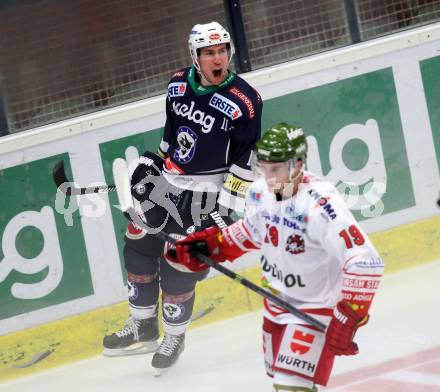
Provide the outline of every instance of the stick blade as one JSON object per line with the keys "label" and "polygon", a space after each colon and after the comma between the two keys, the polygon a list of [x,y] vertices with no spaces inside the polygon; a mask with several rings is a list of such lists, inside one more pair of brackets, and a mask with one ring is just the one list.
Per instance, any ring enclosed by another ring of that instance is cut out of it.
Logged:
{"label": "stick blade", "polygon": [[52,172],[52,176],[55,183],[58,189],[63,193],[68,196],[72,195],[72,189],[70,185],[69,186],[70,183],[66,175],[65,170],[64,161],[60,160],[54,167]]}
{"label": "stick blade", "polygon": [[66,176],[65,172],[64,161],[60,160],[54,167],[52,172],[54,181],[58,188],[62,183],[69,182]]}
{"label": "stick blade", "polygon": [[129,208],[133,208],[133,200],[131,194],[131,186],[127,163],[124,159],[120,158],[116,158],[113,162],[112,166],[112,170],[119,202],[122,211],[126,212]]}

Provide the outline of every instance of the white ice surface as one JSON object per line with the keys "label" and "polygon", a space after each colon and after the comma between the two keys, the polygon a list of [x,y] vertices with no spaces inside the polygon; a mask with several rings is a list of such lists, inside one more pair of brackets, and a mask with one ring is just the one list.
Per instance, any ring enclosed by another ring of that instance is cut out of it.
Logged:
{"label": "white ice surface", "polygon": [[[161,392],[267,392],[271,391],[271,381],[265,376],[260,342],[261,312],[255,312],[189,331],[187,335],[187,346],[178,363],[159,378],[155,378],[150,363],[152,354],[119,358],[98,357],[12,381],[0,384],[0,391],[17,392],[85,391],[102,392],[130,391]],[[337,357],[333,375],[339,375],[351,370],[359,369],[439,346],[440,342],[440,262],[435,262],[385,276],[373,305],[369,324],[358,332],[356,339],[360,348],[360,354],[354,357]]]}

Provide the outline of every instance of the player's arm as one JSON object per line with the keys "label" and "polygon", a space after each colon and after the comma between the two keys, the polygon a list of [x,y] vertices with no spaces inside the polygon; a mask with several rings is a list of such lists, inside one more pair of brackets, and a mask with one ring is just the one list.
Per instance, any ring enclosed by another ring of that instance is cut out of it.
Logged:
{"label": "player's arm", "polygon": [[239,219],[238,221],[223,229],[220,229],[216,226],[212,226],[200,231],[189,235],[184,239],[177,242],[173,248],[169,250],[166,256],[172,261],[183,265],[193,271],[201,271],[209,267],[200,261],[195,257],[193,252],[198,252],[210,257],[212,261],[216,262],[233,261],[245,253],[252,250],[259,249],[260,245],[252,236],[243,219]]}
{"label": "player's arm", "polygon": [[262,243],[261,238],[258,209],[250,194],[246,196],[246,207],[244,217],[226,228],[220,229],[215,226],[210,227],[200,232],[196,232],[177,242],[173,248],[165,255],[173,261],[182,264],[192,271],[200,271],[206,269],[207,265],[199,262],[193,255],[192,252],[197,251],[209,257],[215,262],[222,262],[226,260],[233,261],[245,253],[260,248]]}
{"label": "player's arm", "polygon": [[[163,159],[159,156],[147,150],[143,155],[139,157],[136,161],[130,164],[129,172],[130,182],[130,189],[136,211],[144,220],[148,222],[148,214],[153,212],[153,208],[146,208],[145,204],[147,204],[151,193],[156,186],[160,186],[161,180],[161,174],[163,163]],[[131,221],[131,217],[125,212],[124,216]]]}
{"label": "player's arm", "polygon": [[248,113],[238,120],[237,123],[231,131],[230,137],[229,154],[229,173],[225,176],[225,180],[221,189],[219,197],[219,204],[224,207],[243,213],[245,204],[245,198],[251,184],[255,179],[251,169],[251,155],[257,141],[260,137],[261,133],[261,119],[262,103],[260,97],[253,102],[254,110],[251,115]]}
{"label": "player's arm", "polygon": [[332,351],[337,355],[352,355],[358,352],[357,345],[352,341],[358,328],[366,324],[369,317],[369,310],[384,270],[383,262],[367,235],[338,195],[328,198],[333,203],[334,213],[334,218],[329,216],[327,221],[320,227],[326,232],[322,234],[323,244],[341,263],[342,282],[340,300],[335,306],[333,316],[327,330],[327,343]]}
{"label": "player's arm", "polygon": [[166,114],[166,119],[163,136],[160,143],[157,151],[157,155],[159,155],[163,160],[167,157],[170,145],[174,137],[173,130],[173,124],[171,112],[171,101],[168,96],[166,99],[166,106],[165,110]]}

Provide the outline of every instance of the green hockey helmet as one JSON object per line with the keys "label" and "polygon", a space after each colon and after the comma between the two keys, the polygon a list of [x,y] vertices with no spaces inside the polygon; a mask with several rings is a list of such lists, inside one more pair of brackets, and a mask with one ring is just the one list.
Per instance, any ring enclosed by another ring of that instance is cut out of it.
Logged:
{"label": "green hockey helmet", "polygon": [[284,162],[292,159],[296,162],[299,158],[305,163],[307,152],[307,141],[303,129],[300,127],[292,125],[283,122],[275,125],[268,129],[256,144],[255,155],[258,160],[272,162]]}
{"label": "green hockey helmet", "polygon": [[297,170],[297,163],[300,159],[304,167],[306,163],[307,149],[307,141],[303,130],[301,127],[290,125],[286,123],[278,123],[267,130],[262,137],[256,144],[256,147],[252,155],[251,166],[255,176],[259,177],[262,176],[266,177],[268,176],[282,178],[284,164],[289,176],[290,181],[293,181],[301,175],[302,170]]}

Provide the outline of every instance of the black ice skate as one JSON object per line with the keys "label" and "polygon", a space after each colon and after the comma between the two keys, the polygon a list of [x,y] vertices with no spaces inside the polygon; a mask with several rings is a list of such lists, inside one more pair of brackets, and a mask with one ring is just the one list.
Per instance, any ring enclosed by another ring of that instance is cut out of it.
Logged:
{"label": "black ice skate", "polygon": [[125,323],[124,328],[110,335],[105,336],[103,342],[104,349],[103,354],[105,356],[122,356],[144,354],[156,351],[158,347],[157,339],[159,338],[159,331],[157,317],[142,320],[130,317]]}
{"label": "black ice skate", "polygon": [[184,349],[185,345],[184,343],[185,337],[185,333],[179,335],[175,335],[165,334],[165,335],[158,349],[154,355],[152,359],[152,366],[155,370],[155,375],[159,376],[166,370],[175,364]]}

